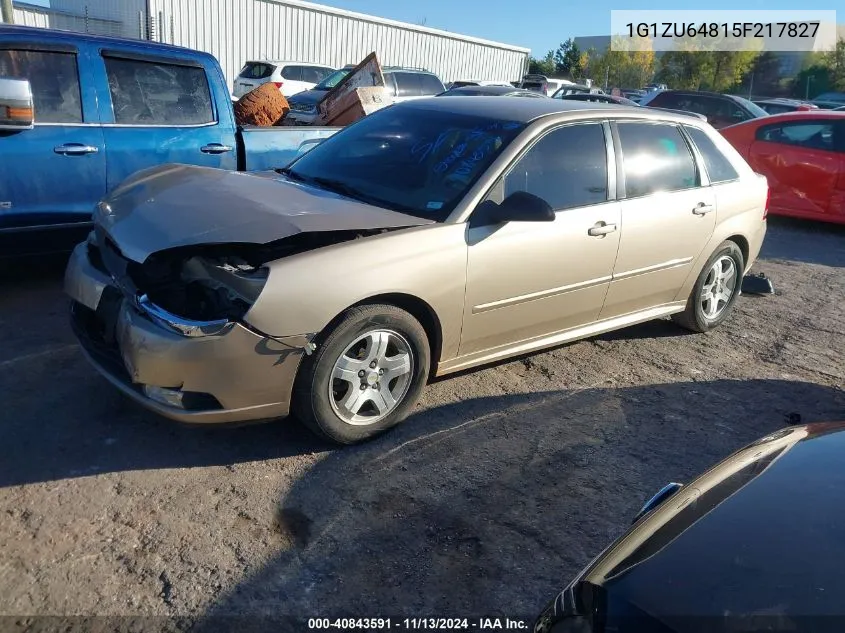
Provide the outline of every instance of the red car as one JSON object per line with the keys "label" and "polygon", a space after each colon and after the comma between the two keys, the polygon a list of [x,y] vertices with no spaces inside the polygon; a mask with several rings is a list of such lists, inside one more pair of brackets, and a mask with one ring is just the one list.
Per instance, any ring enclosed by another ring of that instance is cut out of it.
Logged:
{"label": "red car", "polygon": [[755,171],[766,176],[770,187],[770,199],[769,212],[774,215],[780,215],[845,224],[845,112],[816,110],[787,113],[759,118],[724,128],[719,131],[743,156]]}

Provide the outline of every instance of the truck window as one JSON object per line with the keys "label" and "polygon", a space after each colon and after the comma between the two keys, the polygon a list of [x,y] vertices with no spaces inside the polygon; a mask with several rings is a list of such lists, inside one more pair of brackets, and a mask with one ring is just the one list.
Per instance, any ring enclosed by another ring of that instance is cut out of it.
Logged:
{"label": "truck window", "polygon": [[32,87],[36,123],[82,123],[82,113],[79,78],[77,67],[76,55],[71,53],[47,52],[27,50],[0,50],[0,76],[28,79]]}
{"label": "truck window", "polygon": [[198,125],[215,122],[208,83],[204,68],[172,64],[132,60],[108,56],[104,60],[109,83],[115,122],[119,124],[144,126],[161,125]]}

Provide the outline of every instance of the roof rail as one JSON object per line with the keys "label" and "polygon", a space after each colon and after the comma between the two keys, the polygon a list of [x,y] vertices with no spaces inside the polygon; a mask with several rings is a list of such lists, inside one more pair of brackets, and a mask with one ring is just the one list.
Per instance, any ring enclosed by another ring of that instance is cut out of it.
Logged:
{"label": "roof rail", "polygon": [[425,68],[420,67],[402,66],[385,66],[382,70],[405,70],[425,72],[432,72]]}

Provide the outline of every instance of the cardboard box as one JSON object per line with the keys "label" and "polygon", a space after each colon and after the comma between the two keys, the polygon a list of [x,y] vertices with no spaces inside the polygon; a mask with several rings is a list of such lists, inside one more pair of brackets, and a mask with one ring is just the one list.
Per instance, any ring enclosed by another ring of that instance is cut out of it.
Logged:
{"label": "cardboard box", "polygon": [[383,86],[369,87],[357,88],[345,94],[339,99],[332,103],[332,107],[323,118],[323,125],[332,126],[344,126],[354,122],[390,104],[391,101],[387,92]]}

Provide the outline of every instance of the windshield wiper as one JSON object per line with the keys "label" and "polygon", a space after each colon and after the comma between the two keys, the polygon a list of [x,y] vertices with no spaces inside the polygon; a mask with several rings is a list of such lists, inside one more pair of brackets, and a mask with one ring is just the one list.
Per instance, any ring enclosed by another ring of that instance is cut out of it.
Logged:
{"label": "windshield wiper", "polygon": [[396,204],[365,193],[346,183],[329,178],[323,177],[312,177],[310,181],[325,189],[364,203],[396,211],[412,210],[409,207],[404,207]]}

